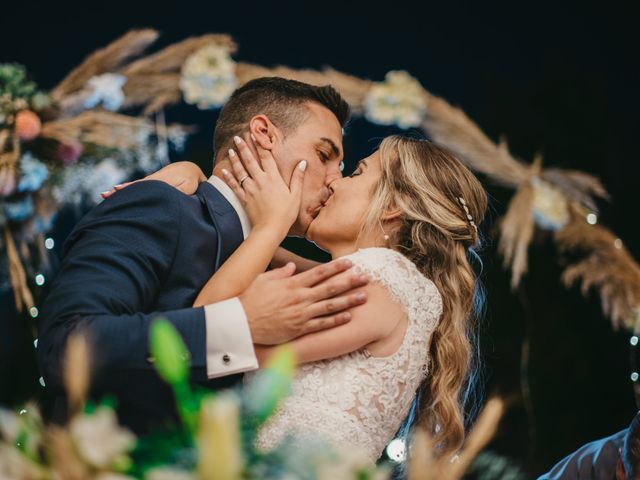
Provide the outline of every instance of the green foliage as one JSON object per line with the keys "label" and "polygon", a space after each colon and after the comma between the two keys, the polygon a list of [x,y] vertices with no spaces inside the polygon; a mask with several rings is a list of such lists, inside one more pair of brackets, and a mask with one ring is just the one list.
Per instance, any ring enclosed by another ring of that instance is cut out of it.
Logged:
{"label": "green foliage", "polygon": [[21,110],[29,108],[36,110],[41,110],[47,107],[50,103],[49,97],[42,92],[38,91],[37,86],[34,82],[28,79],[27,72],[24,66],[17,64],[0,64],[0,125],[13,123],[15,113]]}
{"label": "green foliage", "polygon": [[504,457],[489,451],[486,451],[479,454],[472,463],[465,477],[478,480],[523,480],[527,478],[521,468],[510,460]]}
{"label": "green foliage", "polygon": [[245,407],[245,415],[253,419],[256,423],[256,427],[265,422],[273,413],[281,400],[289,394],[291,386],[291,380],[293,376],[295,368],[295,360],[293,351],[287,347],[280,347],[276,351],[267,364],[266,369],[259,373],[251,384],[246,388],[244,405]]}

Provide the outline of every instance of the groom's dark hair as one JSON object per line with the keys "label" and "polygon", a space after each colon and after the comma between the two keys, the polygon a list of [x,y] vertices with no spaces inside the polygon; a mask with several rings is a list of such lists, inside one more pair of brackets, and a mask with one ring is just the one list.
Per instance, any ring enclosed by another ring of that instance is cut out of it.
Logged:
{"label": "groom's dark hair", "polygon": [[331,85],[316,86],[293,80],[276,77],[262,77],[250,81],[235,91],[219,114],[214,133],[214,152],[230,143],[232,137],[240,134],[247,128],[247,124],[254,115],[263,114],[286,135],[292,133],[295,129],[305,118],[309,111],[305,106],[305,102],[313,102],[325,107],[335,115],[342,127],[347,123],[350,112],[349,105]]}

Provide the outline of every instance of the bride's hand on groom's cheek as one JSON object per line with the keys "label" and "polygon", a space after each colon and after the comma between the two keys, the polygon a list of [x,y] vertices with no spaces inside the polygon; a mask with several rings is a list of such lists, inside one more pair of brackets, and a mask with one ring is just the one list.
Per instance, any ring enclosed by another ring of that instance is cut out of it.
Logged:
{"label": "bride's hand on groom's cheek", "polygon": [[341,325],[350,321],[352,315],[346,310],[366,302],[365,293],[353,293],[354,290],[368,283],[367,276],[351,270],[352,263],[345,258],[315,267],[305,272],[293,276],[295,265],[291,263],[281,268],[259,275],[249,287],[239,297],[245,311],[254,344],[277,345],[307,334]]}
{"label": "bride's hand on groom's cheek", "polygon": [[306,161],[301,161],[293,171],[287,183],[281,175],[272,152],[261,147],[250,138],[246,140],[236,136],[234,140],[236,148],[229,150],[228,157],[233,171],[222,170],[224,179],[241,201],[255,230],[266,229],[276,230],[280,236],[284,237],[298,216],[302,195],[302,190]]}
{"label": "bride's hand on groom's cheek", "polygon": [[191,195],[195,193],[199,184],[207,180],[201,169],[194,163],[186,161],[182,161],[169,164],[156,172],[147,176],[142,179],[114,186],[111,190],[101,193],[102,198],[106,199],[118,191],[123,189],[132,184],[148,180],[155,180],[164,182],[174,187],[186,195]]}

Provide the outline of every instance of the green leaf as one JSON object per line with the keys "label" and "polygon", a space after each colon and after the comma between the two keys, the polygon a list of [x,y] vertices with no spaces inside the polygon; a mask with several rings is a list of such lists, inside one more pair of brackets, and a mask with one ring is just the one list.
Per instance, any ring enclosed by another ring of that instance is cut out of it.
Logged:
{"label": "green leaf", "polygon": [[248,414],[252,416],[258,424],[263,423],[269,416],[273,414],[281,400],[289,394],[291,387],[292,378],[295,371],[295,356],[293,350],[289,347],[283,346],[277,348],[273,355],[268,362],[266,368],[258,373],[246,390],[245,401],[245,405]]}
{"label": "green leaf", "polygon": [[154,359],[156,369],[161,377],[173,387],[186,383],[188,378],[189,366],[189,356],[188,351],[181,337],[171,323],[164,319],[157,319],[152,322],[150,329],[150,346],[151,354]]}

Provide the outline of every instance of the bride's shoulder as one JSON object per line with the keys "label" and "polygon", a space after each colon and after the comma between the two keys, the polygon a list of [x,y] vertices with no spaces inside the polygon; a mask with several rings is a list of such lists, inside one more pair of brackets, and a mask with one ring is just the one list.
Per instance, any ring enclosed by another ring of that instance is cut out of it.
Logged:
{"label": "bride's shoulder", "polygon": [[414,263],[401,253],[393,249],[380,247],[373,247],[361,249],[345,257],[352,261],[355,268],[369,275],[373,281],[377,281],[385,285],[395,297],[402,297],[408,295],[416,295],[419,291],[421,296],[426,295],[433,296],[435,300],[441,302],[440,293],[432,280],[423,275]]}

